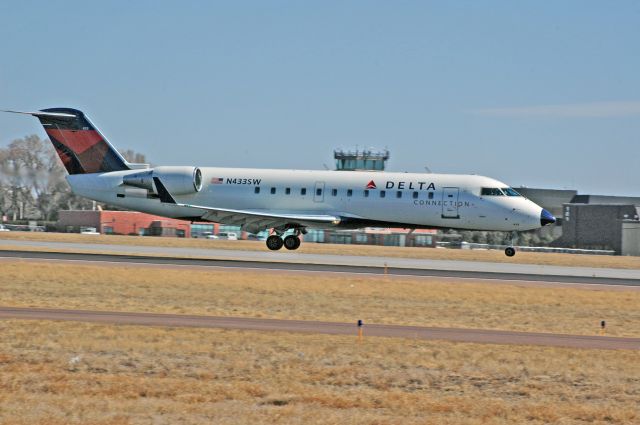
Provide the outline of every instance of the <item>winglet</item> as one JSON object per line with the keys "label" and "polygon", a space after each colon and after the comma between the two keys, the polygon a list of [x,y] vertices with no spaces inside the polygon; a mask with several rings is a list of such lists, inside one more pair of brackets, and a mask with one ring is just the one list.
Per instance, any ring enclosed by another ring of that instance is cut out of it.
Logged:
{"label": "winglet", "polygon": [[175,200],[158,177],[153,177],[154,182],[161,202],[164,203],[169,203],[176,204]]}

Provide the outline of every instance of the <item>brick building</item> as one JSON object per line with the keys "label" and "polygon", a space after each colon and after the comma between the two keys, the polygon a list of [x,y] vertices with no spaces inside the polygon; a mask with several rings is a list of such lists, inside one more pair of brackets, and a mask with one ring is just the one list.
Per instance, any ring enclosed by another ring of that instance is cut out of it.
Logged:
{"label": "brick building", "polygon": [[58,230],[64,232],[79,232],[81,228],[94,228],[99,232],[105,234],[140,235],[157,236],[191,237],[191,225],[188,221],[172,219],[139,212],[125,211],[76,210],[59,211],[59,219],[57,223]]}

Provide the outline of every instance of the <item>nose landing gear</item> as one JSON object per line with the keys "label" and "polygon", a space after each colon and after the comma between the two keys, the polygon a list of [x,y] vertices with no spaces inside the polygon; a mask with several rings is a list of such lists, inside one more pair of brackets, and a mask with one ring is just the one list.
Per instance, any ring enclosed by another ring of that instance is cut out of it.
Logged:
{"label": "nose landing gear", "polygon": [[514,246],[514,242],[517,235],[518,234],[514,231],[512,232],[511,233],[511,237],[510,246],[508,246],[505,250],[505,255],[508,257],[513,257],[516,253],[516,249]]}

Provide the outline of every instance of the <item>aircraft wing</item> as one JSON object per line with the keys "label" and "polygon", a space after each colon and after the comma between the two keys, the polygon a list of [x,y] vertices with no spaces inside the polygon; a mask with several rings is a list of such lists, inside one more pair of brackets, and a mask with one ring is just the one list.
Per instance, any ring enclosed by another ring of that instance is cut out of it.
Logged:
{"label": "aircraft wing", "polygon": [[317,224],[338,225],[341,221],[341,217],[336,215],[328,214],[318,214],[292,213],[271,211],[243,209],[233,209],[221,208],[180,203],[175,200],[158,177],[153,177],[154,182],[161,202],[174,204],[178,206],[207,211],[201,217],[205,220],[219,222],[232,225],[238,225],[259,230],[289,225],[298,225],[303,226]]}

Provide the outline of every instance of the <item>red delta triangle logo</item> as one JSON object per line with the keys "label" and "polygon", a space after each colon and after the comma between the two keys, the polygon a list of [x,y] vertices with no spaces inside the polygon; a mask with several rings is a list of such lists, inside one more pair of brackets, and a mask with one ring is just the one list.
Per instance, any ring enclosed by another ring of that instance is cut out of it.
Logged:
{"label": "red delta triangle logo", "polygon": [[367,185],[366,188],[369,189],[375,189],[377,188],[375,183],[372,179]]}

